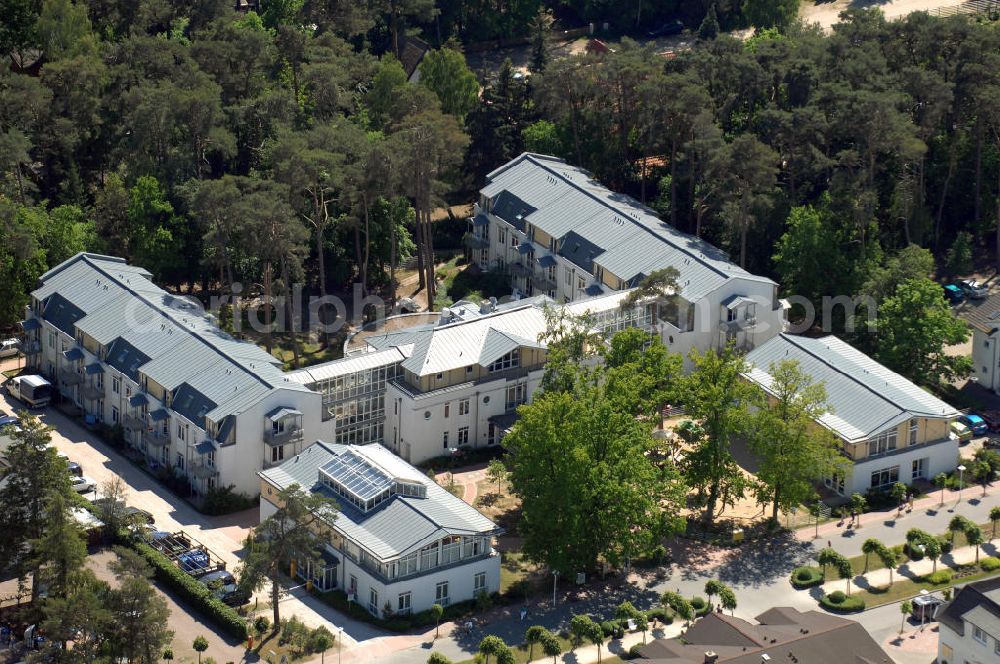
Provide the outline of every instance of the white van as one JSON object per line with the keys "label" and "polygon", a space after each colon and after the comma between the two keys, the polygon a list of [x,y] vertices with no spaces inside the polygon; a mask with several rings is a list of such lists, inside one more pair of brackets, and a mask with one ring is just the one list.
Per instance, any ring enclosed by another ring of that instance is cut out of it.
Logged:
{"label": "white van", "polygon": [[12,338],[0,341],[0,359],[18,356],[20,352],[20,343],[18,339]]}
{"label": "white van", "polygon": [[40,375],[23,375],[12,378],[8,384],[8,392],[14,397],[34,408],[46,407],[50,402],[52,394],[52,384]]}

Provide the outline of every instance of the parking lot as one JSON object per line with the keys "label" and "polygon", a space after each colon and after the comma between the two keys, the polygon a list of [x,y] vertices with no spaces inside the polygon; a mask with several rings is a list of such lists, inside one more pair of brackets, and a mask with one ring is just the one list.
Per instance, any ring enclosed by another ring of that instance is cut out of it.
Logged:
{"label": "parking lot", "polygon": [[[170,532],[183,531],[207,547],[234,572],[238,567],[245,538],[258,522],[258,510],[254,508],[226,516],[212,516],[204,515],[130,462],[104,442],[93,432],[85,428],[53,407],[34,412],[52,429],[52,444],[72,461],[80,463],[84,475],[94,480],[98,486],[116,477],[122,478],[129,488],[126,502],[153,515],[157,529]],[[323,625],[337,634],[342,626],[345,631],[344,645],[349,647],[359,640],[380,636],[382,632],[370,625],[349,619],[306,593],[304,588],[298,587],[283,596],[281,613],[285,616],[295,615],[311,627]],[[3,391],[0,395],[0,410],[9,414],[24,408]],[[180,634],[190,630],[191,616],[171,616],[171,628]],[[257,596],[261,603],[266,601],[268,594],[266,590]]]}

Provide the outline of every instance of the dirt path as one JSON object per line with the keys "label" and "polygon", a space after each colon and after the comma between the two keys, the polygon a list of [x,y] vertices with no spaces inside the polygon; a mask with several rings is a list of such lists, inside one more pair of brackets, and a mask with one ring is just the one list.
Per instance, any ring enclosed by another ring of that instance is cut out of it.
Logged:
{"label": "dirt path", "polygon": [[872,0],[835,0],[828,2],[807,2],[802,5],[800,11],[800,18],[807,23],[818,23],[824,30],[829,31],[833,25],[839,22],[839,14],[849,8],[860,8],[877,7],[881,9],[887,19],[892,20],[901,18],[910,13],[917,11],[928,11],[936,9],[961,5],[964,0],[887,0],[880,2]]}

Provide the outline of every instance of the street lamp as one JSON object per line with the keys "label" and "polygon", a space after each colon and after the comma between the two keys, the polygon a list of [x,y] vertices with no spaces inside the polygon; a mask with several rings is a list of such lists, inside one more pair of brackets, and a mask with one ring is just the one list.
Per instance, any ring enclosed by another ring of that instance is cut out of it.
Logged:
{"label": "street lamp", "polygon": [[956,467],[960,474],[959,485],[959,492],[958,501],[960,504],[961,500],[963,487],[963,482],[964,472],[966,468],[963,464]]}
{"label": "street lamp", "polygon": [[450,478],[449,485],[452,489],[454,486],[453,470],[454,470],[455,459],[458,449],[453,447],[448,448],[450,460]]}
{"label": "street lamp", "polygon": [[559,570],[554,570],[553,573],[553,609],[556,605],[556,599],[557,579],[559,574]]}

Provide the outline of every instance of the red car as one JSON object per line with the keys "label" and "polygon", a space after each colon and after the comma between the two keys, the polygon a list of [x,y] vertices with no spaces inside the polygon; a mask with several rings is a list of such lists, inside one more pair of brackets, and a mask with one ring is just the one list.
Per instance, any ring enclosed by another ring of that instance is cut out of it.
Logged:
{"label": "red car", "polygon": [[1000,410],[988,410],[979,414],[987,424],[990,430],[994,432],[1000,432]]}

